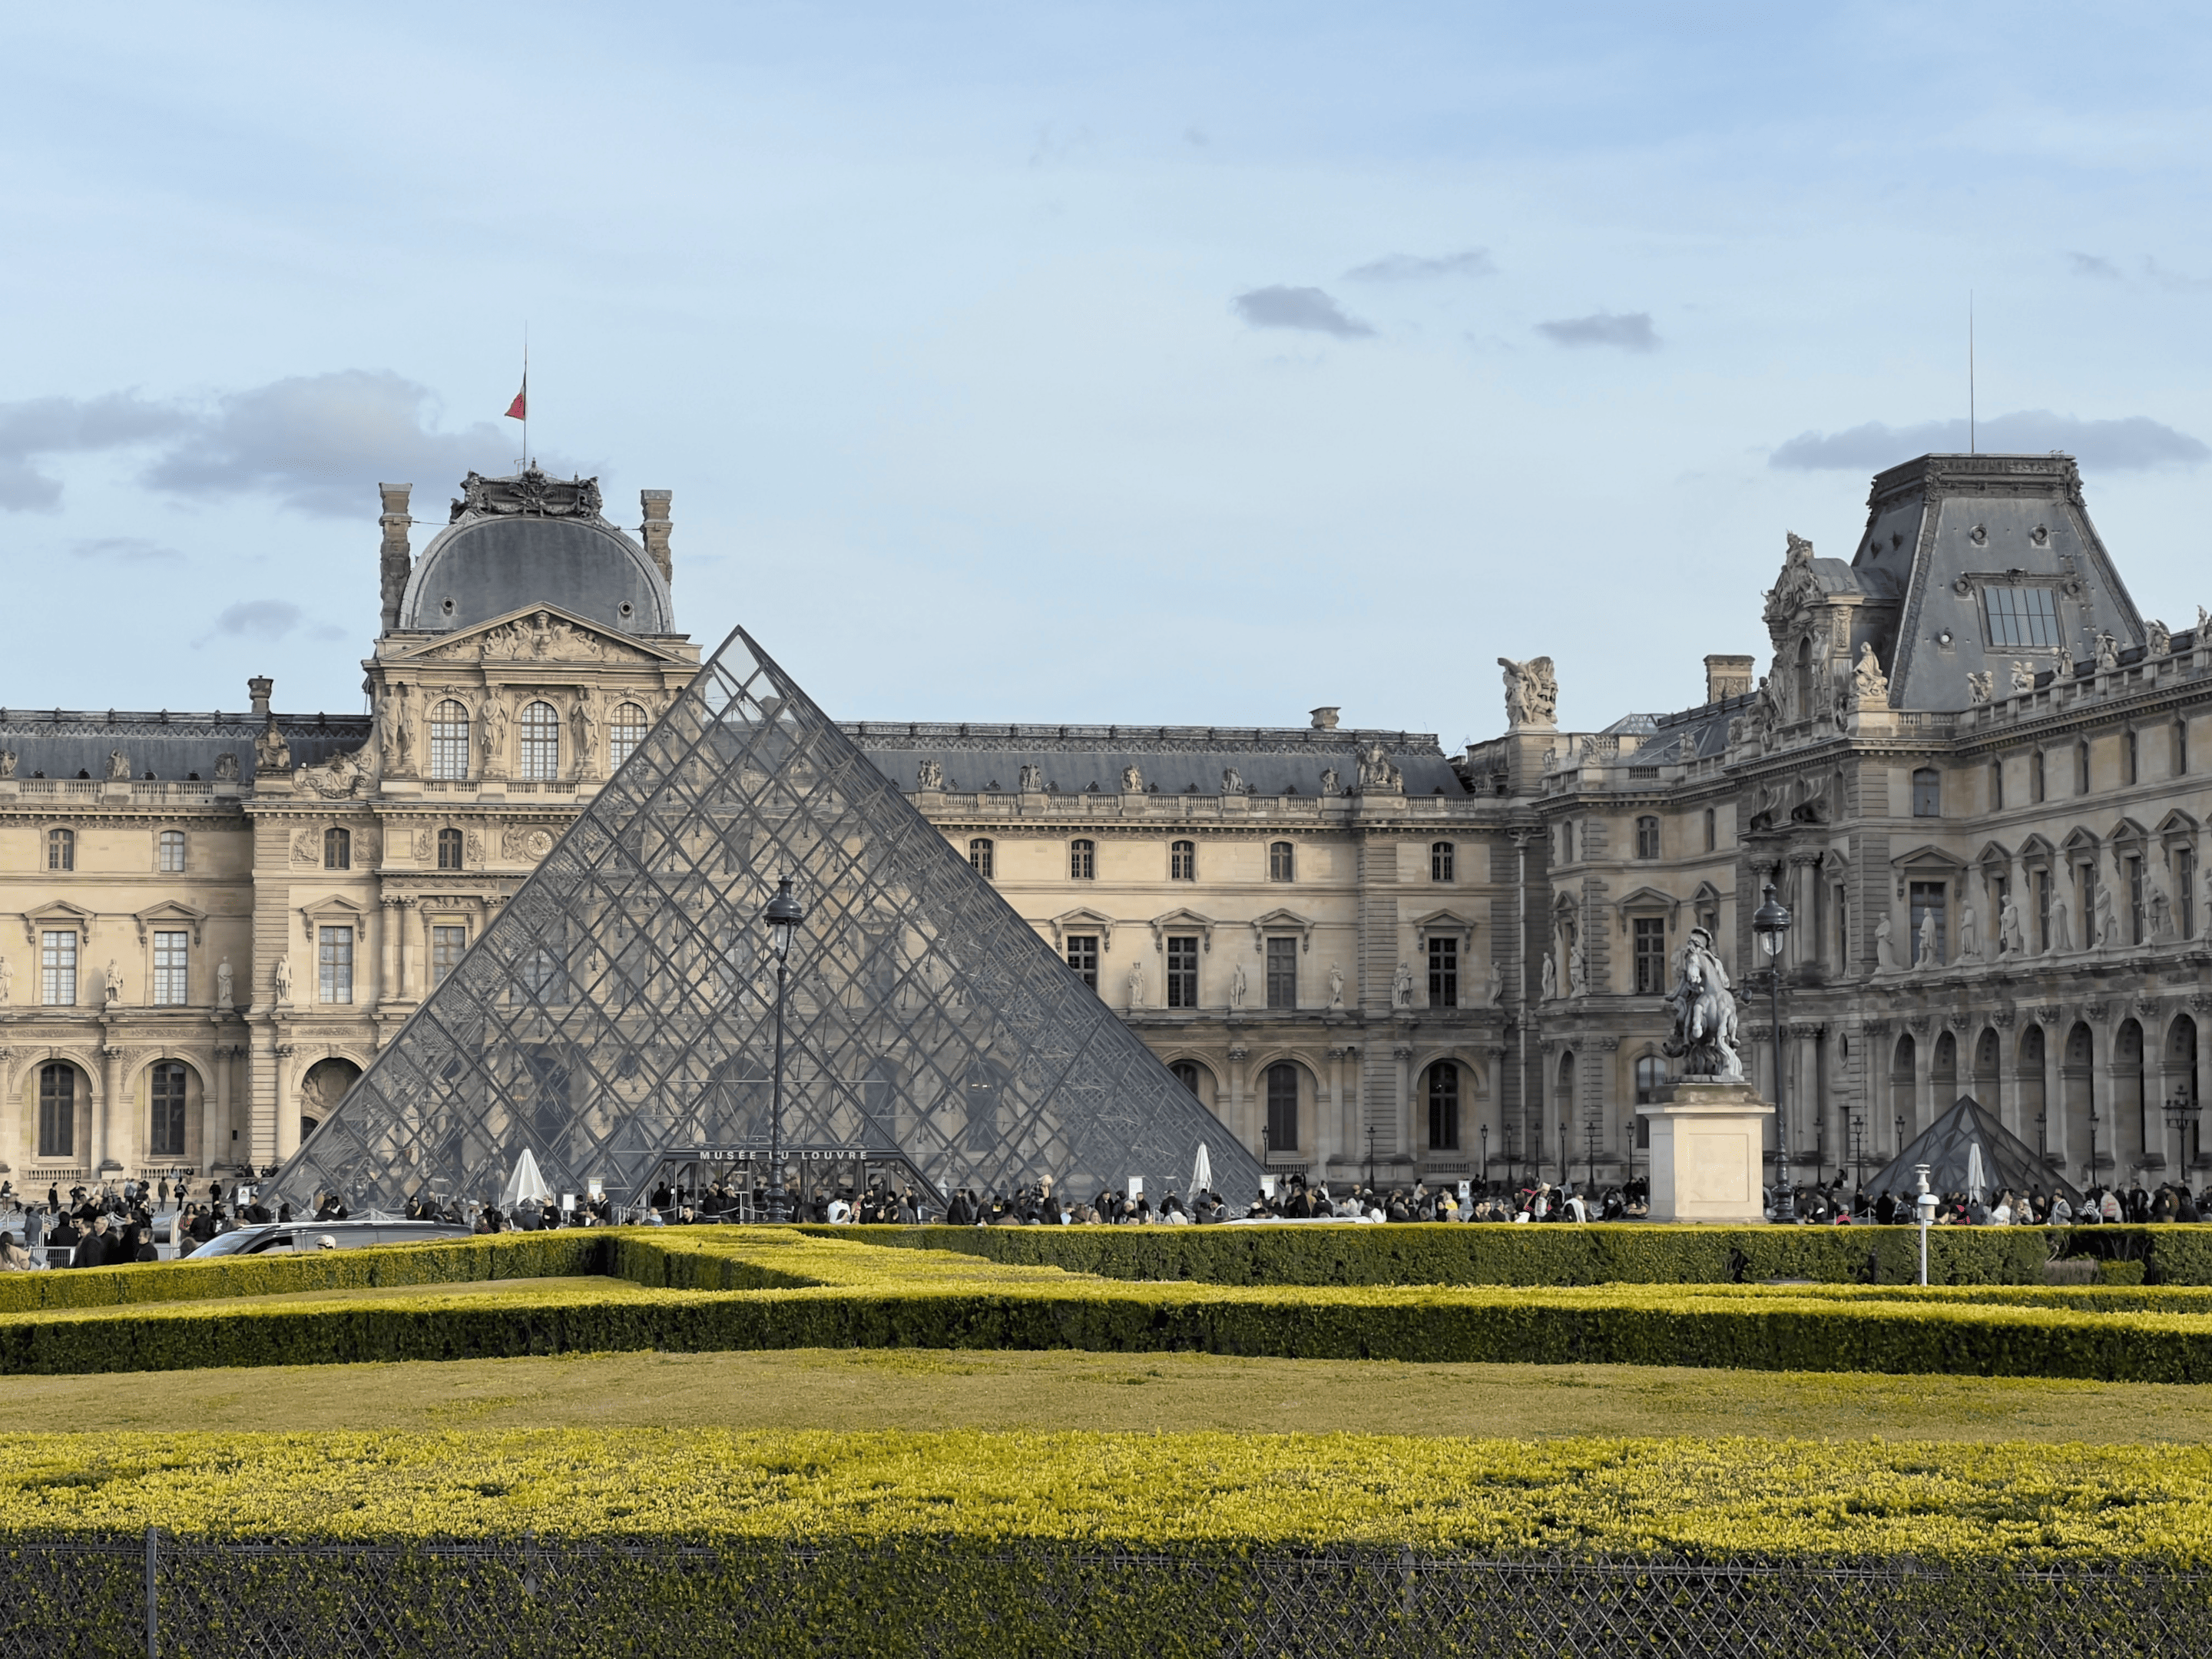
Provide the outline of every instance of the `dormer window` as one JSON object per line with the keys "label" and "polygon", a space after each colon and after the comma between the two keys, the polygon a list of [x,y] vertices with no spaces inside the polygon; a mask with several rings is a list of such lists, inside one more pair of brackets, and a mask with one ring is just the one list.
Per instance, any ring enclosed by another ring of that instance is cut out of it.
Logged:
{"label": "dormer window", "polygon": [[2033,648],[2056,648],[2063,643],[2051,588],[2039,586],[1988,586],[1981,589],[1988,643],[1993,646]]}

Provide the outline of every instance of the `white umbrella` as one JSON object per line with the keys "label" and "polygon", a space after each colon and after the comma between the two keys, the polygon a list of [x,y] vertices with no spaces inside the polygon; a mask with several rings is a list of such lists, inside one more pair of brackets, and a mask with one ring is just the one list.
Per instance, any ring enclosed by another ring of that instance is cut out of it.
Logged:
{"label": "white umbrella", "polygon": [[501,1204],[503,1208],[509,1208],[520,1202],[529,1200],[542,1204],[552,1196],[532,1152],[527,1147],[522,1151],[501,1194]]}
{"label": "white umbrella", "polygon": [[1970,1196],[1977,1201],[1980,1200],[1986,1179],[1982,1150],[1978,1140],[1970,1142],[1967,1171],[1967,1182]]}
{"label": "white umbrella", "polygon": [[1193,1194],[1210,1189],[1212,1182],[1210,1158],[1206,1145],[1202,1142],[1198,1145],[1189,1189]]}

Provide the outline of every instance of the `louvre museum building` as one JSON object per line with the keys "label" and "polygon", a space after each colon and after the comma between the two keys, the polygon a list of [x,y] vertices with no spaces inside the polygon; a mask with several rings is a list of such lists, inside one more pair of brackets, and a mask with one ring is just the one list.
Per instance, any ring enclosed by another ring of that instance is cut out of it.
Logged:
{"label": "louvre museum building", "polygon": [[[899,1166],[938,1185],[1188,1177],[1189,1145],[1207,1139],[1222,1190],[1266,1172],[1388,1183],[1632,1174],[1639,1155],[1636,1109],[1665,1084],[1670,961],[1702,927],[1736,983],[1749,1073],[1771,1099],[1778,1065],[1750,919],[1769,883],[1794,919],[1778,961],[1788,1146],[1798,1177],[1875,1165],[1969,1095],[2066,1178],[2170,1178],[2205,1161],[2184,1103],[2206,1085],[2198,1028],[2211,1012],[2212,634],[2140,614],[2063,456],[1928,455],[1881,472],[1848,559],[1790,535],[1763,605],[1771,657],[1706,656],[1703,703],[1564,732],[1546,638],[1504,636],[1500,733],[1453,754],[1426,733],[1356,728],[1322,707],[1267,727],[920,724],[816,708],[730,621],[677,616],[669,492],[646,491],[635,533],[610,523],[593,481],[470,477],[436,533],[418,540],[410,485],[380,485],[380,619],[366,661],[373,714],[294,714],[240,663],[246,706],[216,713],[0,710],[0,907],[21,924],[0,937],[0,1165],[20,1189],[128,1176],[226,1177],[326,1150],[317,1173],[374,1197],[435,1180],[477,1186],[527,1143],[559,1180],[634,1184],[672,1152],[757,1145],[772,970],[748,919],[787,874],[819,924],[791,957],[793,1144]],[[1765,580],[1769,556],[1738,549],[1719,588]],[[1440,724],[1492,690],[1439,684]]]}

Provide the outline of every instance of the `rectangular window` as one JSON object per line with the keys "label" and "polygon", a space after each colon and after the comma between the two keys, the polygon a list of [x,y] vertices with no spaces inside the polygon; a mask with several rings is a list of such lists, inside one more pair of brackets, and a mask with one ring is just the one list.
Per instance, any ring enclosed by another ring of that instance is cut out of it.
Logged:
{"label": "rectangular window", "polygon": [[1297,1006],[1297,960],[1299,941],[1293,938],[1270,938],[1266,941],[1267,1006],[1271,1009],[1294,1009]]}
{"label": "rectangular window", "polygon": [[1992,762],[1990,770],[1990,803],[1992,811],[2003,811],[2005,805],[2004,777],[2003,763],[2000,760]]}
{"label": "rectangular window", "polygon": [[1666,945],[1666,925],[1664,917],[1637,917],[1632,919],[1632,945],[1636,994],[1641,995],[1662,995],[1665,994]]}
{"label": "rectangular window", "polygon": [[1431,880],[1437,883],[1450,883],[1455,881],[1455,848],[1451,842],[1437,842],[1431,846]]}
{"label": "rectangular window", "polygon": [[2123,768],[2124,782],[2130,787],[2139,781],[2139,761],[2140,749],[2138,734],[2132,731],[2124,733]]}
{"label": "rectangular window", "polygon": [[2051,590],[2040,586],[1985,586],[1982,592],[1989,644],[2003,647],[2056,647],[2062,642]]}
{"label": "rectangular window", "polygon": [[1299,1144],[1299,1092],[1297,1067],[1286,1062],[1270,1066],[1267,1075],[1267,1150],[1272,1153],[1294,1152]]}
{"label": "rectangular window", "polygon": [[1922,932],[1924,919],[1932,917],[1934,925],[1933,965],[1940,965],[1948,961],[1946,904],[1948,884],[1942,882],[1911,882],[1909,888],[1911,961],[1917,965],[1920,960]]}
{"label": "rectangular window", "polygon": [[77,1001],[76,976],[78,935],[73,932],[44,932],[41,936],[41,1000],[44,1006],[74,1006]]}
{"label": "rectangular window", "polygon": [[1199,1006],[1199,976],[1198,962],[1200,942],[1199,936],[1170,936],[1166,942],[1167,969],[1166,1006],[1171,1009],[1194,1009]]}
{"label": "rectangular window", "polygon": [[2177,720],[2173,728],[2173,772],[2176,776],[2185,776],[2189,769],[2189,744],[2187,722],[2184,720]]}
{"label": "rectangular window", "polygon": [[437,925],[431,928],[431,970],[433,986],[441,984],[459,963],[468,946],[468,928],[465,926]]}
{"label": "rectangular window", "polygon": [[993,842],[987,838],[978,838],[969,841],[969,854],[971,867],[984,878],[992,879],[994,870],[994,848]]}
{"label": "rectangular window", "polygon": [[319,1000],[327,1004],[350,1004],[353,1000],[353,954],[354,930],[349,927],[323,927],[319,931]]}
{"label": "rectangular window", "polygon": [[1911,775],[1911,808],[1914,817],[1937,817],[1942,815],[1940,774],[1931,767],[1915,769]]}
{"label": "rectangular window", "polygon": [[183,872],[185,867],[185,842],[184,833],[179,830],[164,830],[159,836],[159,868],[161,872],[168,873]]}
{"label": "rectangular window", "polygon": [[175,1062],[161,1062],[152,1067],[149,1075],[149,1153],[154,1157],[179,1158],[186,1154],[187,1103],[185,1067]]}
{"label": "rectangular window", "polygon": [[2039,750],[2033,752],[2030,758],[2031,784],[2031,799],[2033,803],[2041,804],[2045,799],[2045,756]]}
{"label": "rectangular window", "polygon": [[2085,861],[2077,866],[2080,905],[2078,915],[2079,942],[2082,948],[2088,948],[2095,944],[2097,889],[2097,865],[2093,861]]}
{"label": "rectangular window", "polygon": [[162,931],[154,934],[154,1005],[180,1007],[187,1003],[187,933]]}
{"label": "rectangular window", "polygon": [[2130,909],[2130,942],[2138,945],[2144,943],[2148,937],[2145,902],[2144,860],[2139,855],[2131,855],[2123,860],[2123,871]]}
{"label": "rectangular window", "polygon": [[74,1156],[75,1068],[66,1064],[56,1063],[45,1066],[40,1073],[38,1154],[40,1158],[67,1158]]}
{"label": "rectangular window", "polygon": [[1459,939],[1449,937],[1431,938],[1427,942],[1429,985],[1428,989],[1429,1006],[1433,1008],[1456,1008],[1459,1005]]}
{"label": "rectangular window", "polygon": [[1066,942],[1066,961],[1085,984],[1096,991],[1098,984],[1098,938],[1091,935],[1071,935]]}
{"label": "rectangular window", "polygon": [[2034,872],[2034,879],[2037,919],[2037,949],[2039,953],[2048,951],[2051,945],[2051,921],[2052,894],[2051,872],[2047,869],[2039,869]]}
{"label": "rectangular window", "polygon": [[2179,937],[2192,939],[2195,936],[2195,866],[2192,850],[2185,846],[2173,849],[2172,860],[2178,901],[2176,919]]}
{"label": "rectangular window", "polygon": [[1079,839],[1070,843],[1070,876],[1072,879],[1087,880],[1095,879],[1096,852],[1095,842],[1087,839]]}
{"label": "rectangular window", "polygon": [[1170,877],[1172,880],[1195,881],[1195,854],[1194,842],[1188,841],[1176,841],[1171,844]]}

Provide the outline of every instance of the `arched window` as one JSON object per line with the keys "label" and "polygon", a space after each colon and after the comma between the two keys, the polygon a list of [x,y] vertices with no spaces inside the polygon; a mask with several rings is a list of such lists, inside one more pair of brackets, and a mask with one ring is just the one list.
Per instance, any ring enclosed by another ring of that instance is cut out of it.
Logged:
{"label": "arched window", "polygon": [[2146,1082],[2143,1035],[2140,1024],[2131,1018],[2122,1024],[2116,1036],[2113,1066],[2117,1097],[2115,1115],[2119,1122],[2132,1127],[2137,1133],[2137,1147],[2148,1152],[2155,1144],[2148,1130],[2149,1102]]}
{"label": "arched window", "polygon": [[1911,773],[1911,801],[1912,815],[1917,817],[1939,817],[1942,814],[1940,774],[1934,768],[1920,768]]}
{"label": "arched window", "polygon": [[1457,1151],[1460,1146],[1461,1128],[1460,1073],[1454,1062],[1440,1061],[1427,1068],[1426,1095],[1428,1111],[1428,1146],[1433,1151]]}
{"label": "arched window", "polygon": [[182,1064],[172,1061],[156,1062],[149,1073],[149,1152],[151,1157],[182,1158],[186,1152],[186,1069]]}
{"label": "arched window", "polygon": [[185,840],[184,832],[179,830],[167,830],[161,832],[158,840],[157,866],[160,872],[166,873],[183,872],[185,868]]}
{"label": "arched window", "polygon": [[1901,1150],[1911,1134],[1915,1114],[1917,1079],[1917,1042],[1910,1034],[1900,1036],[1894,1049],[1890,1076],[1890,1098],[1897,1139],[1894,1150]]}
{"label": "arched window", "polygon": [[553,780],[559,776],[559,717],[550,704],[538,700],[523,708],[519,723],[520,738],[520,776],[526,780]]}
{"label": "arched window", "polygon": [[46,868],[50,871],[64,872],[73,871],[76,840],[74,831],[65,828],[55,828],[48,830],[46,841]]}
{"label": "arched window", "polygon": [[1635,823],[1636,856],[1640,860],[1657,860],[1661,855],[1660,819],[1655,815],[1644,815],[1638,817]]}
{"label": "arched window", "polygon": [[1194,1061],[1185,1060],[1174,1062],[1170,1068],[1172,1073],[1194,1097],[1200,1093],[1200,1068]]}
{"label": "arched window", "polygon": [[[2069,1146],[2075,1133],[2085,1137],[2096,1132],[2100,1121],[2095,1102],[2093,1036],[2086,1023],[2076,1022],[2069,1033],[2063,1054],[2061,1077],[2064,1118],[2069,1127]],[[2094,1152],[2093,1173],[2111,1164],[2109,1130]]]}
{"label": "arched window", "polygon": [[1294,880],[1294,851],[1292,844],[1287,842],[1276,842],[1270,845],[1268,857],[1268,878],[1271,881],[1288,883]]}
{"label": "arched window", "polygon": [[1638,1105],[1656,1103],[1659,1091],[1666,1082],[1663,1060],[1658,1055],[1646,1054],[1637,1059],[1634,1064],[1634,1103]]}
{"label": "arched window", "polygon": [[465,868],[465,840],[463,832],[457,828],[448,827],[439,830],[437,839],[437,867],[441,870],[458,871]]}
{"label": "arched window", "polygon": [[467,777],[469,763],[470,723],[466,708],[458,701],[448,699],[441,702],[432,712],[429,725],[429,775],[432,779],[457,780]]}
{"label": "arched window", "polygon": [[1299,1083],[1297,1066],[1289,1062],[1279,1062],[1268,1067],[1266,1076],[1267,1119],[1267,1148],[1272,1153],[1293,1152],[1299,1146]]}
{"label": "arched window", "polygon": [[618,769],[642,742],[647,729],[647,720],[644,710],[636,703],[625,702],[614,710],[610,724],[609,747],[610,771]]}
{"label": "arched window", "polygon": [[1089,839],[1077,839],[1070,842],[1069,855],[1070,878],[1079,880],[1094,880],[1096,871],[1096,843]]}
{"label": "arched window", "polygon": [[1556,1127],[1564,1132],[1571,1123],[1575,1115],[1577,1095],[1577,1066],[1575,1053],[1569,1051],[1561,1054],[1557,1070]]}
{"label": "arched window", "polygon": [[2021,1034],[2019,1054],[2020,1108],[2022,1125],[2031,1122],[2036,1125],[2038,1152],[2047,1152],[2051,1147],[2047,1118],[2045,1039],[2041,1025],[2031,1024]]}
{"label": "arched window", "polygon": [[74,1067],[65,1063],[50,1063],[40,1068],[39,1091],[38,1155],[42,1159],[74,1158],[74,1134],[76,1074]]}
{"label": "arched window", "polygon": [[1991,1109],[1995,1109],[1997,1101],[1999,1054],[1999,1039],[1994,1028],[1985,1028],[1977,1042],[1973,1068],[1974,1095],[1978,1103]]}
{"label": "arched window", "polygon": [[1451,883],[1455,881],[1455,846],[1450,842],[1437,842],[1431,846],[1431,880],[1436,883]]}
{"label": "arched window", "polygon": [[1170,844],[1170,879],[1182,881],[1195,881],[1195,842],[1189,840],[1176,840]]}
{"label": "arched window", "polygon": [[1931,1064],[1931,1084],[1934,1088],[1936,1109],[1939,1112],[1954,1105],[1957,1093],[1957,1044],[1954,1033],[1945,1030],[1937,1036]]}
{"label": "arched window", "polygon": [[[2172,1096],[2194,1105],[2199,1098],[2197,1084],[2197,1030],[2196,1020],[2185,1013],[2177,1016],[2169,1029],[2166,1047],[2166,1075],[2172,1084]],[[2178,1151],[2183,1170],[2195,1169],[2202,1153],[2201,1124],[2194,1116],[2185,1121],[2179,1132],[2183,1141]]]}
{"label": "arched window", "polygon": [[344,870],[350,868],[350,833],[343,828],[333,827],[325,831],[324,841],[324,862],[326,870]]}
{"label": "arched window", "polygon": [[989,838],[977,837],[969,842],[968,855],[972,868],[980,875],[987,879],[993,878],[994,872],[994,844]]}

